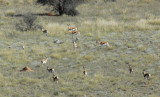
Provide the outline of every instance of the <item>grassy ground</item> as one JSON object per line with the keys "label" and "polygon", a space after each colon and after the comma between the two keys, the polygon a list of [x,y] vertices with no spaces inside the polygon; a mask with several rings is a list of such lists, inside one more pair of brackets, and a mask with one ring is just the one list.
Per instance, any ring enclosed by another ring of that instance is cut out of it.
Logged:
{"label": "grassy ground", "polygon": [[[34,6],[34,0],[23,0],[16,4],[16,0],[11,0],[12,2],[8,0],[0,0],[0,74],[0,97],[82,97],[85,95],[88,97],[160,97],[160,78],[159,74],[160,72],[159,60],[160,56],[160,20],[160,0],[117,0],[117,2],[111,2],[104,0],[106,3],[102,2],[102,0],[95,2],[92,0],[88,3],[80,5],[77,8],[81,15],[73,17],[64,15],[59,17],[49,16],[38,16],[37,23],[47,29],[49,32],[47,36],[43,34],[41,30],[31,31],[20,31],[16,30],[15,26],[23,17],[12,17],[11,15],[31,13],[44,13],[49,11],[50,7],[36,4]],[[81,34],[80,38],[77,44],[78,47],[75,51],[72,46],[71,34],[67,30],[67,23],[77,27]],[[55,74],[58,75],[60,79],[58,84],[52,81],[52,74],[47,71],[47,66],[55,69]],[[108,41],[113,48],[101,47],[96,44],[96,40]],[[142,71],[144,69],[152,75],[148,85],[148,81],[143,78]],[[37,72],[16,72],[26,66],[28,66]],[[41,67],[41,60],[46,57],[49,57],[47,64]],[[129,75],[128,63],[132,65],[134,69],[134,73]],[[83,77],[83,66],[87,67],[88,77]],[[53,42],[57,39],[64,42],[63,44],[56,44]],[[25,45],[25,49],[21,48]],[[8,48],[9,45],[12,48]]]}

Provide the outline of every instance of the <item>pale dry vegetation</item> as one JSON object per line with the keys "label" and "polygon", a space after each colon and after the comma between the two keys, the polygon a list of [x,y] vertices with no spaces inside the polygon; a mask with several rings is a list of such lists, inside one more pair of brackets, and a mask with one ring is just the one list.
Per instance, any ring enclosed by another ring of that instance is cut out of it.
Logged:
{"label": "pale dry vegetation", "polygon": [[[112,2],[112,0],[87,0],[87,3],[80,5],[76,8],[80,14],[74,17],[66,15],[58,16],[45,16],[37,15],[37,13],[45,13],[50,11],[50,6],[35,4],[35,0],[23,0],[19,1],[15,0],[0,0],[0,75],[0,96],[5,97],[80,97],[86,96],[87,97],[160,97],[160,79],[159,75],[160,71],[159,61],[160,55],[160,12],[160,0],[117,0],[116,2]],[[23,16],[29,12],[37,16],[36,23],[48,30],[48,34],[46,36],[41,30],[41,29],[22,31],[16,29],[16,24],[23,20]],[[67,23],[77,27],[81,34],[77,43],[77,49],[73,49],[72,36],[68,31]],[[47,66],[55,70],[54,74],[59,76],[59,83],[54,82],[52,78],[53,74],[47,72]],[[149,83],[144,78],[142,74],[143,69],[152,74],[151,75],[151,79]],[[109,48],[105,46],[101,46],[96,43],[97,40],[104,41],[108,41],[112,48]],[[28,66],[36,72],[16,72],[26,66]],[[42,66],[41,59],[48,57],[47,64]],[[130,75],[128,68],[129,64],[133,66],[134,72]],[[83,74],[83,66],[85,66],[88,73],[86,77]],[[54,43],[54,41],[58,39],[62,44]]]}

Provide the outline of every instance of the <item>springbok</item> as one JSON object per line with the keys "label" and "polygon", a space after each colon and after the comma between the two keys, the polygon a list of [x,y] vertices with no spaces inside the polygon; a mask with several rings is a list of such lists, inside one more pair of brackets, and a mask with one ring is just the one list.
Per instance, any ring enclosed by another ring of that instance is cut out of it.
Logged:
{"label": "springbok", "polygon": [[58,84],[59,77],[54,74],[53,73],[53,77],[52,77],[54,82],[57,82]]}
{"label": "springbok", "polygon": [[75,34],[80,36],[80,32],[78,31],[71,31],[71,34]]}
{"label": "springbok", "polygon": [[129,66],[129,70],[130,74],[133,73],[133,68],[130,64]]}
{"label": "springbok", "polygon": [[19,72],[26,71],[30,71],[35,72],[29,68],[31,67],[26,66],[20,70],[19,71]]}
{"label": "springbok", "polygon": [[47,65],[47,69],[49,73],[55,72],[54,71],[54,69],[53,68],[49,68]]}
{"label": "springbok", "polygon": [[101,46],[106,45],[108,47],[110,47],[109,43],[106,41],[97,41],[95,42],[101,45]]}
{"label": "springbok", "polygon": [[47,34],[49,32],[45,29],[43,28],[41,29],[44,34]]}
{"label": "springbok", "polygon": [[68,25],[67,23],[68,29],[69,32],[76,31],[77,31],[77,27],[71,27],[69,23]]}
{"label": "springbok", "polygon": [[83,66],[84,71],[83,72],[84,76],[87,76],[87,71],[85,67]]}
{"label": "springbok", "polygon": [[46,64],[48,59],[47,57],[46,59],[42,59],[41,62],[42,64]]}
{"label": "springbok", "polygon": [[145,70],[143,70],[142,75],[143,73],[144,78],[148,80],[151,78],[151,74],[149,73],[145,73]]}

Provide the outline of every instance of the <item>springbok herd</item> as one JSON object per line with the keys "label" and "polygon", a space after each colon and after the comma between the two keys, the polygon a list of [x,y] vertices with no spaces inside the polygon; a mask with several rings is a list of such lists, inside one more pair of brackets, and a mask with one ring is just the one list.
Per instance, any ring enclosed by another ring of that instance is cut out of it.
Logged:
{"label": "springbok herd", "polygon": [[[80,38],[76,38],[74,41],[73,36],[74,35],[80,36],[80,32],[78,31],[77,27],[71,27],[71,25],[69,24],[67,24],[68,28],[68,33],[69,31],[72,35],[73,48],[76,49],[77,47],[77,42],[76,41]],[[49,68],[47,65],[47,70],[49,73],[53,73],[53,78],[52,76],[53,80],[54,81],[58,83],[59,77],[56,75],[54,73],[55,70],[53,68]],[[111,47],[109,44],[109,42],[105,41],[97,41],[95,42],[101,46],[104,46]],[[144,77],[149,83],[149,81],[151,78],[151,74],[150,73],[146,73],[144,69],[142,73]],[[27,66],[25,67],[20,70],[18,71],[20,72],[25,71],[29,71],[36,72],[34,70],[30,69],[31,68]],[[46,58],[44,59],[41,60],[42,65],[46,65],[48,58]],[[83,75],[86,76],[87,76],[87,72],[86,67],[83,66]],[[133,72],[134,71],[132,66],[130,64],[129,67],[129,73],[132,74]],[[43,33],[47,35],[48,31],[45,29],[43,28],[41,29]],[[59,43],[59,40],[55,40],[57,41],[54,41],[54,43]],[[24,50],[24,47],[23,48]]]}

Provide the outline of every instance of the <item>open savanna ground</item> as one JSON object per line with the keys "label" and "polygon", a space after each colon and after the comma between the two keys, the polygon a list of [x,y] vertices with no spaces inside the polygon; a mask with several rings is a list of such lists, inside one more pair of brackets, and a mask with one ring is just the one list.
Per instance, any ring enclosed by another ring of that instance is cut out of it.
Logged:
{"label": "open savanna ground", "polygon": [[[87,0],[88,2],[80,5],[76,8],[80,14],[74,17],[66,15],[58,16],[40,16],[39,13],[46,13],[50,11],[52,7],[45,5],[45,6],[35,3],[36,0],[0,0],[0,88],[0,97],[84,97],[82,96],[90,97],[160,97],[160,0],[117,0],[115,3],[108,0]],[[17,30],[17,25],[23,21],[23,15],[28,14],[29,13],[34,14],[37,18],[35,23],[43,27],[48,30],[48,35],[44,34],[41,29],[25,31]],[[72,39],[72,35],[68,30],[67,23],[77,27],[81,35],[79,36],[74,35],[74,39],[78,36],[77,47],[76,49],[73,48]],[[59,82],[57,83],[52,80],[53,73],[49,73],[47,70],[47,66],[55,69],[54,74],[59,76]],[[151,74],[151,80],[145,80],[142,73],[143,69],[144,69]],[[101,46],[95,42],[98,40],[103,41],[108,41],[111,47]],[[17,72],[26,66],[28,66],[36,72]],[[42,66],[41,59],[48,57],[48,62]],[[88,73],[87,77],[83,75],[83,66],[85,66]],[[133,67],[134,71],[132,75],[129,72],[129,64]],[[62,44],[54,43],[55,40],[59,40]]]}

